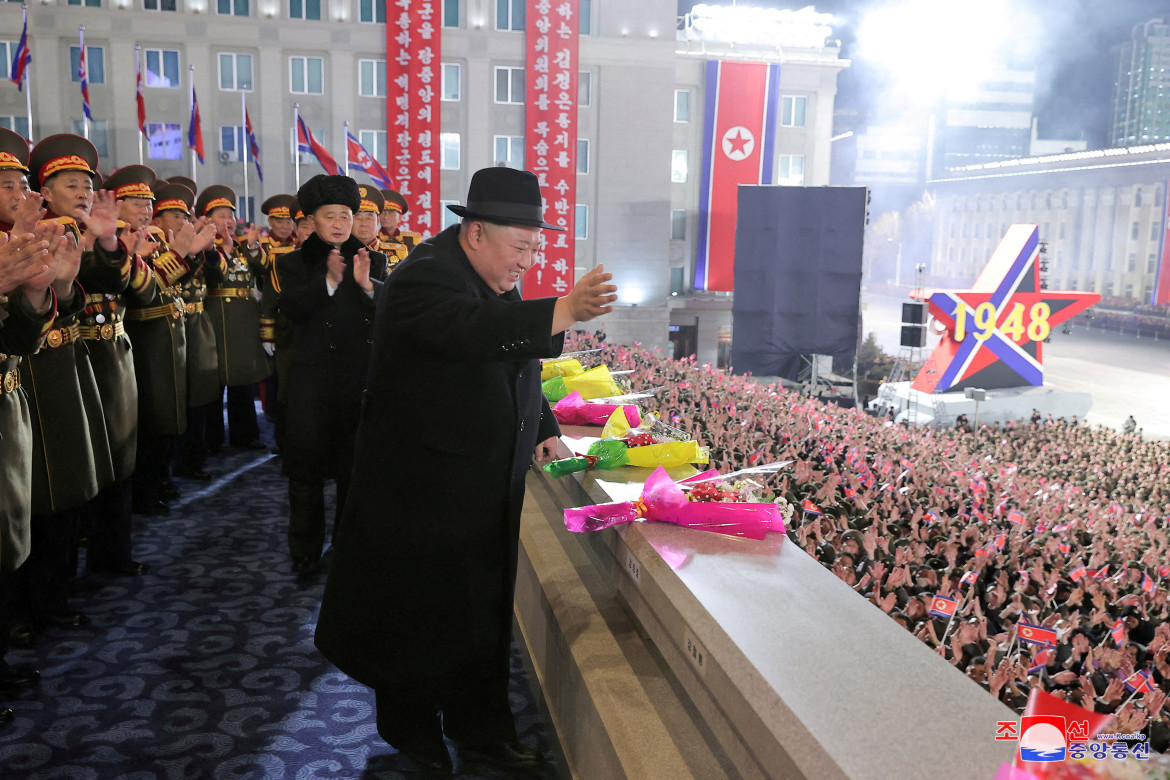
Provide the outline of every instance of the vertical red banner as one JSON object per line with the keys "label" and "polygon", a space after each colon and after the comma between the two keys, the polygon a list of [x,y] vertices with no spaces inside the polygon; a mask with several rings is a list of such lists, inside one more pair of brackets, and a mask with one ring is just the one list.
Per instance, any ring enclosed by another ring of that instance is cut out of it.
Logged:
{"label": "vertical red banner", "polygon": [[439,216],[439,188],[440,182],[437,147],[439,143],[438,70],[441,59],[441,37],[438,25],[438,0],[386,0],[387,68],[387,166],[397,188],[411,206],[402,221],[402,226],[429,236],[436,233],[441,222]]}
{"label": "vertical red banner", "polygon": [[575,245],[577,114],[579,0],[526,0],[526,154],[525,167],[538,176],[544,201],[546,222],[564,227],[565,231],[546,231],[542,233],[542,249],[532,269],[525,275],[521,291],[526,299],[563,295],[574,285]]}
{"label": "vertical red banner", "polygon": [[1163,186],[1165,208],[1161,215],[1162,231],[1158,253],[1158,260],[1153,301],[1147,300],[1140,301],[1144,304],[1162,305],[1170,302],[1170,179],[1166,179]]}

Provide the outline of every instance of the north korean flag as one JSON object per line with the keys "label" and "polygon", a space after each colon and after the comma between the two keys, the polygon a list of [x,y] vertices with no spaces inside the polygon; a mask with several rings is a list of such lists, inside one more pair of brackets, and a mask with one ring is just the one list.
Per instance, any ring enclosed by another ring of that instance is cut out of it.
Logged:
{"label": "north korean flag", "polygon": [[951,619],[957,608],[957,600],[936,594],[932,598],[929,609],[929,614],[940,618]]}
{"label": "north korean flag", "polygon": [[1116,645],[1121,646],[1125,644],[1127,640],[1125,625],[1123,619],[1119,618],[1114,624],[1110,630],[1110,633]]}
{"label": "north korean flag", "polygon": [[1034,644],[1045,645],[1055,645],[1057,641],[1057,634],[1055,630],[1039,626],[1032,625],[1021,621],[1018,626],[1018,636],[1020,641]]}
{"label": "north korean flag", "polygon": [[699,221],[695,285],[697,289],[731,291],[734,285],[734,259],[739,185],[772,184],[780,69],[778,64],[709,60],[706,66],[706,100],[704,126],[704,146],[700,185]]}
{"label": "north korean flag", "polygon": [[824,513],[818,506],[809,499],[805,499],[802,504],[802,511],[805,513],[817,516],[822,516]]}
{"label": "north korean flag", "polygon": [[1124,683],[1128,691],[1133,692],[1147,692],[1155,689],[1155,685],[1150,672],[1147,670],[1137,670],[1129,677],[1125,679]]}

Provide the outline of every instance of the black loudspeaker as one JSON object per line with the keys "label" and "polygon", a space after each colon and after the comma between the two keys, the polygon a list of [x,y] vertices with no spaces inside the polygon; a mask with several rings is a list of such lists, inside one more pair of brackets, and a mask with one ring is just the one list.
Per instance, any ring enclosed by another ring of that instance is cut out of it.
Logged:
{"label": "black loudspeaker", "polygon": [[926,329],[925,325],[911,325],[903,324],[901,328],[901,336],[900,345],[904,347],[923,348],[926,343]]}
{"label": "black loudspeaker", "polygon": [[927,304],[923,302],[902,303],[902,324],[924,325],[926,323],[927,309]]}

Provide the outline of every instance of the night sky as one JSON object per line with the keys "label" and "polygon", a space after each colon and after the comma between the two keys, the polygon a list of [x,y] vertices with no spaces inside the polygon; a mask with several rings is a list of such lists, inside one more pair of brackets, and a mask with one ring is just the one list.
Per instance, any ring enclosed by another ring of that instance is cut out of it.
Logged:
{"label": "night sky", "polygon": [[[1007,11],[1002,27],[1009,32],[1018,50],[1008,65],[1037,71],[1036,107],[1040,138],[1087,139],[1090,148],[1103,148],[1108,137],[1118,46],[1130,39],[1133,25],[1170,14],[1170,4],[1165,0],[1003,0]],[[833,37],[842,40],[842,57],[853,60],[853,66],[840,75],[837,108],[842,113],[857,113],[864,123],[865,118],[879,119],[877,110],[888,85],[899,78],[897,73],[887,71],[879,62],[867,61],[857,34],[862,18],[869,10],[886,8],[914,0],[819,0],[813,4],[817,11],[831,13],[839,19],[833,26]],[[778,0],[749,0],[738,5],[798,9],[810,3]],[[930,0],[935,3],[971,4],[975,8],[986,8],[986,0]],[[961,33],[947,24],[936,33],[943,40]],[[686,13],[694,3],[680,0],[679,15]],[[975,69],[986,63],[974,62]]]}

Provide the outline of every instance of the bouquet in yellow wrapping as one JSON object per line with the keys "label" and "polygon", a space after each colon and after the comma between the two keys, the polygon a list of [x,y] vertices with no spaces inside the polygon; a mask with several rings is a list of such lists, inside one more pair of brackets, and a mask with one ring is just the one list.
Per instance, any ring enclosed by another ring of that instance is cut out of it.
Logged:
{"label": "bouquet in yellow wrapping", "polygon": [[685,438],[686,434],[661,424],[652,414],[648,414],[639,428],[632,428],[624,415],[615,412],[603,428],[603,438],[590,446],[586,453],[573,457],[551,461],[542,468],[552,476],[562,476],[571,473],[596,468],[606,469],[629,465],[647,468],[679,466],[689,464],[706,464],[709,458],[708,452],[695,441]]}
{"label": "bouquet in yellow wrapping", "polygon": [[[612,376],[608,366],[600,365],[576,374],[555,376],[542,382],[542,391],[549,402],[555,403],[573,392],[578,392],[583,399],[601,398],[619,395],[623,393]],[[542,365],[542,379],[546,369]],[[558,363],[578,362],[574,361],[559,361]]]}

